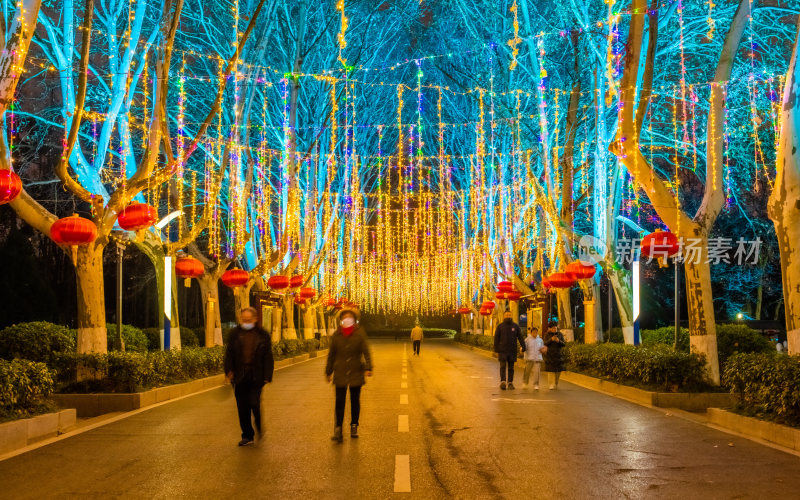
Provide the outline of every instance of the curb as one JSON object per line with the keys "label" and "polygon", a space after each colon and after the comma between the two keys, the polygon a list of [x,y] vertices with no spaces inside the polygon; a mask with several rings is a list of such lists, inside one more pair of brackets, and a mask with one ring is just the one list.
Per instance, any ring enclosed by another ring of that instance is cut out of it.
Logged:
{"label": "curb", "polygon": [[0,424],[0,454],[7,453],[44,439],[66,433],[76,424],[76,409],[65,409],[60,411],[4,423]]}
{"label": "curb", "polygon": [[752,440],[770,443],[794,452],[800,451],[800,429],[741,415],[720,408],[709,408],[707,413],[709,426],[733,433]]}

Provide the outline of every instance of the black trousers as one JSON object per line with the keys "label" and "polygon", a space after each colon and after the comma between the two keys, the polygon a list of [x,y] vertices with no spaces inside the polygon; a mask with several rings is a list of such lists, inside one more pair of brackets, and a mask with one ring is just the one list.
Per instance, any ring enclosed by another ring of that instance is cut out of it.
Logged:
{"label": "black trousers", "polygon": [[[516,353],[508,354],[510,353],[498,353],[498,357],[500,364],[500,378],[502,382],[508,381],[509,383],[513,383],[514,373],[514,366],[517,358]],[[506,376],[506,371],[507,373],[507,379]]]}
{"label": "black trousers", "polygon": [[[335,389],[336,396],[335,405],[335,418],[336,426],[340,427],[343,425],[347,391],[347,387],[337,387]],[[360,394],[362,386],[350,386],[350,396],[351,416],[350,425],[358,425],[360,412]]]}
{"label": "black trousers", "polygon": [[[243,439],[253,439],[255,434],[256,429],[261,432],[260,398],[263,385],[253,382],[242,382],[234,385],[234,393],[238,411],[238,415]],[[255,430],[253,426],[252,420],[255,421]]]}
{"label": "black trousers", "polygon": [[415,354],[419,355],[420,351],[421,344],[421,340],[413,340],[413,350]]}

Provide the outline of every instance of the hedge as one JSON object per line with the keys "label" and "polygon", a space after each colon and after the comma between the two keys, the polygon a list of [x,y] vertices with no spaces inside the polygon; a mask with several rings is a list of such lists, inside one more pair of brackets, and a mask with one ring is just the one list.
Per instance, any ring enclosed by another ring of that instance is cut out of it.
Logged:
{"label": "hedge", "polygon": [[199,339],[197,335],[193,329],[186,327],[180,325],[180,331],[181,347],[199,347]]}
{"label": "hedge", "polygon": [[148,339],[148,351],[157,351],[161,349],[161,332],[160,328],[146,328],[141,330]]}
{"label": "hedge", "polygon": [[467,334],[460,332],[454,333],[453,339],[458,342],[477,347],[481,349],[492,351],[494,350],[494,337],[491,335],[479,335]]}
{"label": "hedge", "polygon": [[611,380],[623,384],[668,391],[696,391],[705,390],[709,387],[706,377],[704,358],[700,355],[673,351],[666,347],[649,347],[614,344],[582,344],[568,343],[564,350],[565,361],[568,370]]}
{"label": "hedge", "polygon": [[45,400],[54,390],[53,372],[43,363],[19,359],[9,361],[0,359],[0,420],[24,417],[32,413],[37,413],[37,408],[45,404]]}
{"label": "hedge", "polygon": [[791,356],[775,353],[760,353],[744,354],[738,353],[729,356],[722,373],[722,384],[738,397],[739,410],[746,414],[795,426],[800,426],[800,356]]}
{"label": "hedge", "polygon": [[[149,343],[148,337],[144,334],[142,330],[134,326],[122,324],[122,335],[125,346],[125,350],[131,352],[144,352],[148,351]],[[119,351],[118,339],[116,331],[116,324],[109,323],[107,326],[107,341],[108,351],[112,350]]]}
{"label": "hedge", "polygon": [[[68,353],[59,355],[55,363],[61,392],[136,392],[155,387],[183,382],[222,373],[224,349],[220,346],[211,348],[188,348],[177,350],[140,353],[134,352],[111,352],[103,354],[90,353],[86,354]],[[96,374],[98,378],[91,380],[77,381],[78,366]]]}
{"label": "hedge", "polygon": [[0,331],[0,358],[7,359],[21,358],[38,362],[49,363],[57,353],[76,351],[76,339],[66,327],[43,321],[16,324]]}

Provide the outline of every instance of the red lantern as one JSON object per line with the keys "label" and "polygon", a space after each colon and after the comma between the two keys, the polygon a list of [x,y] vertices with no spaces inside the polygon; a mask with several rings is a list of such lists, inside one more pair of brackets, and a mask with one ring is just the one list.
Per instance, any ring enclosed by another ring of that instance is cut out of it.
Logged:
{"label": "red lantern", "polygon": [[487,309],[491,311],[492,310],[495,308],[495,303],[491,301],[486,301],[482,303],[481,308],[482,309]]}
{"label": "red lantern", "polygon": [[334,305],[334,309],[338,311],[343,309],[344,307],[345,306],[341,303],[337,303]]}
{"label": "red lantern", "polygon": [[14,200],[20,193],[22,189],[22,185],[21,180],[17,174],[10,170],[0,170],[0,205],[8,203]]}
{"label": "red lantern", "polygon": [[497,284],[497,290],[500,292],[511,292],[513,289],[513,284],[509,281],[502,281]]}
{"label": "red lantern", "polygon": [[304,281],[304,279],[302,275],[295,275],[290,278],[289,282],[289,286],[292,288],[297,288],[303,285]]}
{"label": "red lantern", "polygon": [[95,224],[92,221],[75,215],[57,220],[52,225],[50,229],[50,236],[57,244],[72,246],[78,246],[90,244],[96,239],[97,231]]}
{"label": "red lantern", "polygon": [[299,296],[305,299],[308,299],[312,298],[316,295],[316,291],[312,288],[301,288],[299,291]]}
{"label": "red lantern", "polygon": [[479,314],[483,316],[487,316],[491,315],[492,311],[489,309],[482,308],[479,310]]}
{"label": "red lantern", "polygon": [[517,301],[521,298],[522,294],[518,291],[514,290],[514,291],[506,293],[506,297],[505,298],[511,301]]}
{"label": "red lantern", "polygon": [[679,252],[680,246],[678,237],[670,232],[668,232],[658,230],[647,235],[642,239],[641,246],[641,255],[650,258],[657,257],[661,258],[666,257],[671,257]]}
{"label": "red lantern", "polygon": [[275,290],[281,290],[287,288],[289,285],[289,278],[285,276],[281,275],[276,275],[270,277],[267,281],[267,285],[271,288]]}
{"label": "red lantern", "polygon": [[586,265],[579,261],[575,261],[566,266],[566,275],[576,281],[586,279],[590,279],[596,274],[596,269],[594,265]]}
{"label": "red lantern", "polygon": [[542,285],[545,290],[548,290],[553,287],[552,286],[548,279],[546,277],[542,279]]}
{"label": "red lantern", "polygon": [[118,216],[118,224],[122,229],[132,231],[138,231],[152,226],[158,219],[158,214],[156,209],[148,204],[138,203],[133,203],[121,211]]}
{"label": "red lantern", "polygon": [[178,277],[184,279],[184,286],[188,287],[191,286],[191,278],[202,276],[205,270],[203,264],[197,259],[190,257],[184,257],[178,259],[175,264],[175,272]]}
{"label": "red lantern", "polygon": [[225,271],[221,277],[221,279],[224,285],[230,288],[240,287],[246,285],[249,280],[249,273],[241,269],[231,269],[226,271]]}
{"label": "red lantern", "polygon": [[560,272],[551,274],[547,279],[549,283],[553,288],[562,289],[566,289],[570,288],[575,284],[575,280],[571,278],[565,273]]}
{"label": "red lantern", "polygon": [[327,307],[331,307],[336,305],[337,303],[336,299],[328,297],[322,300],[323,305]]}
{"label": "red lantern", "polygon": [[305,305],[306,303],[306,298],[305,298],[301,296],[295,296],[294,299],[295,304],[300,305]]}
{"label": "red lantern", "polygon": [[471,310],[469,307],[465,307],[465,306],[458,309],[458,313],[464,315],[468,314],[472,311]]}

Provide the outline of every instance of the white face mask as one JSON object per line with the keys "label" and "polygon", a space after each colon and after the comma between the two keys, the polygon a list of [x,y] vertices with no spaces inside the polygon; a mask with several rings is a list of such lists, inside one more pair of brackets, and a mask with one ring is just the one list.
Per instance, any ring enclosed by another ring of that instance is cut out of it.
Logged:
{"label": "white face mask", "polygon": [[242,323],[241,326],[244,330],[250,330],[254,328],[255,327],[255,323]]}
{"label": "white face mask", "polygon": [[352,327],[355,323],[355,319],[351,317],[347,317],[342,319],[340,325],[346,328]]}

